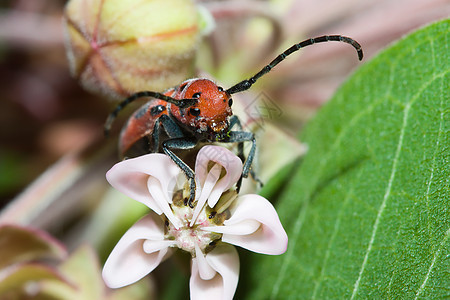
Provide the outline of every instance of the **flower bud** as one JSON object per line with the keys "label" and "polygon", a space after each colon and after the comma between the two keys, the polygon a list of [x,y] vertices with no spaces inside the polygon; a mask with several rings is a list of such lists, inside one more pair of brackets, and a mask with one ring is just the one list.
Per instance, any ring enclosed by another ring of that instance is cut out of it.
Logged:
{"label": "flower bud", "polygon": [[81,83],[83,87],[92,92],[106,95],[112,98],[123,98],[135,92],[145,90],[161,91],[167,88],[178,84],[187,78],[193,76],[196,50],[200,35],[200,22],[204,21],[193,2],[189,0],[70,0],[66,5],[64,19],[66,34],[66,46],[71,72]]}

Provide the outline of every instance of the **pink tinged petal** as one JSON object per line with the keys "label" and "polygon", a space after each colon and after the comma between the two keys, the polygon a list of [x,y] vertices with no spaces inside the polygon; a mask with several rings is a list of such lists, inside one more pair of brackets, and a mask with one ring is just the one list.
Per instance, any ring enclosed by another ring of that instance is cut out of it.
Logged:
{"label": "pink tinged petal", "polygon": [[[220,176],[222,168],[219,164],[215,164],[207,175],[207,177],[205,181],[202,186],[200,196],[194,211],[193,216],[190,223],[190,226],[193,226],[195,223],[199,214],[203,208],[209,196],[214,188]],[[211,206],[211,202],[210,204],[208,200],[208,203],[212,208],[216,203],[215,203]]]}
{"label": "pink tinged petal", "polygon": [[191,300],[215,299],[232,299],[234,295],[238,282],[239,274],[239,258],[236,249],[230,245],[220,245],[206,255],[206,261],[217,273],[211,280],[205,280],[201,278],[199,270],[199,264],[197,258],[192,259],[192,268],[190,282],[190,294]]}
{"label": "pink tinged petal", "polygon": [[244,220],[237,224],[228,226],[212,226],[202,227],[200,228],[206,231],[220,233],[225,233],[228,235],[246,235],[251,234],[258,230],[260,228],[261,224],[260,222],[252,219],[247,219],[249,220]]}
{"label": "pink tinged petal", "polygon": [[[227,190],[237,182],[242,173],[242,163],[239,157],[227,149],[219,146],[204,146],[199,152],[196,160],[195,171],[197,179],[201,186],[205,186],[212,183],[214,185],[212,189],[205,190],[206,195],[201,197],[208,198],[208,204],[211,208],[216,204],[223,192]],[[210,174],[213,170],[208,171],[208,166],[210,162],[214,162],[225,169],[225,175],[218,182],[216,174]]]}
{"label": "pink tinged petal", "polygon": [[[111,253],[106,262],[103,269],[102,275],[106,285],[112,288],[119,288],[136,282],[155,269],[168,254],[167,244],[164,240],[164,229],[162,221],[154,220],[149,214],[141,219],[130,228],[119,241]],[[153,246],[154,252],[148,253],[149,247],[144,248],[144,244],[151,242],[155,244]]]}
{"label": "pink tinged petal", "polygon": [[157,154],[153,153],[130,159],[125,160],[116,164],[107,172],[106,177],[110,184],[116,189],[135,200],[144,204],[157,213],[162,214],[163,210],[150,194],[147,184],[150,176],[153,177],[160,182],[160,187],[162,191],[171,191],[176,183],[176,179],[180,171],[176,165],[170,158],[163,154]]}
{"label": "pink tinged petal", "polygon": [[[170,208],[169,203],[172,203],[172,199],[169,198],[169,194],[168,190],[164,190],[160,182],[157,178],[153,177],[149,177],[147,183],[148,189],[154,201],[157,205],[162,211],[173,225],[178,229],[179,229],[182,224],[178,220],[173,213],[172,209]],[[173,185],[171,188],[173,189]]]}
{"label": "pink tinged petal", "polygon": [[205,256],[196,243],[195,246],[196,260],[197,264],[200,278],[204,280],[209,280],[213,278],[217,273],[208,263]]}
{"label": "pink tinged petal", "polygon": [[149,253],[149,254],[154,252],[163,250],[163,249],[171,247],[177,244],[178,243],[174,240],[145,240],[143,244],[143,248],[144,252]]}
{"label": "pink tinged petal", "polygon": [[[286,233],[283,228],[275,209],[269,201],[258,195],[251,194],[242,196],[237,199],[237,205],[231,213],[231,217],[224,222],[224,226],[207,227],[201,228],[204,230],[223,233],[222,240],[224,242],[236,245],[258,253],[276,255],[284,253],[287,248],[288,238]],[[255,226],[255,222],[259,223],[258,227]]]}

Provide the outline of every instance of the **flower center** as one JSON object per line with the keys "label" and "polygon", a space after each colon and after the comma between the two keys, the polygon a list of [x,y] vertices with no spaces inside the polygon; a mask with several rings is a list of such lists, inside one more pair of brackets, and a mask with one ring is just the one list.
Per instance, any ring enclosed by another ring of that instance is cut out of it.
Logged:
{"label": "flower center", "polygon": [[165,238],[167,239],[176,241],[176,246],[181,249],[190,253],[195,257],[195,246],[197,245],[200,250],[205,254],[212,250],[217,242],[221,239],[222,234],[207,231],[202,229],[204,227],[222,225],[223,221],[218,224],[217,213],[213,212],[206,212],[211,209],[206,209],[207,205],[202,209],[194,224],[190,226],[191,221],[193,216],[194,208],[192,208],[184,201],[175,201],[175,198],[171,207],[175,217],[179,220],[181,225],[178,229],[174,226],[166,219],[165,223],[166,229]]}

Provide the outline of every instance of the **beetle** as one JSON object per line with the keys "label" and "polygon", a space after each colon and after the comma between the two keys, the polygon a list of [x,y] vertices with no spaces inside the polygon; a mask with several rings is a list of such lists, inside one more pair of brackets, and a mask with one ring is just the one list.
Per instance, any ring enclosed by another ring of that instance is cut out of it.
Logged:
{"label": "beetle", "polygon": [[[278,56],[271,62],[250,78],[241,81],[226,90],[219,86],[209,79],[197,78],[186,80],[178,86],[169,89],[162,93],[147,91],[138,92],[123,100],[109,115],[104,128],[106,137],[109,132],[114,121],[121,110],[130,103],[142,97],[149,97],[153,98],[134,112],[122,129],[119,140],[119,151],[125,157],[134,156],[150,153],[163,152],[171,158],[180,168],[190,181],[190,195],[188,203],[192,206],[195,198],[195,185],[194,172],[180,157],[175,154],[173,150],[186,150],[194,148],[199,142],[212,143],[210,142],[238,143],[238,155],[244,162],[241,179],[248,177],[255,154],[256,146],[255,135],[251,132],[243,131],[239,118],[232,113],[231,107],[233,103],[231,95],[247,90],[261,77],[269,72],[289,55],[304,47],[318,43],[332,41],[342,42],[352,45],[356,50],[360,61],[364,57],[361,45],[351,38],[340,35],[326,35],[305,40],[292,46]],[[253,143],[245,161],[243,151],[244,141]],[[240,130],[231,130],[236,126]],[[237,189],[241,188],[239,180]]]}

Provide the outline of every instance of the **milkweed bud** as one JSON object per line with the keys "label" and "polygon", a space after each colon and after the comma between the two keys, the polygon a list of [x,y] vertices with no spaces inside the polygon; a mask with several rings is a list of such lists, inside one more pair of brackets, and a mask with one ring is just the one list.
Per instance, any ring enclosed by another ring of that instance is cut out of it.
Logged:
{"label": "milkweed bud", "polygon": [[193,76],[196,50],[200,37],[200,23],[204,22],[194,3],[190,0],[70,0],[66,5],[64,19],[66,34],[66,46],[71,72],[81,83],[83,87],[92,92],[106,95],[112,98],[122,98],[134,92],[145,90],[153,90],[160,91],[178,84],[187,78]]}

